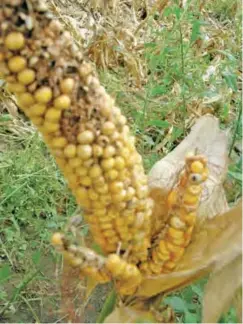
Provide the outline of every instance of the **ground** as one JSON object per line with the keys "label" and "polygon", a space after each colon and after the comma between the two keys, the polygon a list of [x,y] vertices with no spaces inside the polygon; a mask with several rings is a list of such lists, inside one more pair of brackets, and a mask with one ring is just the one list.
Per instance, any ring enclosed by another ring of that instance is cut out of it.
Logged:
{"label": "ground", "polygon": [[[120,59],[120,64],[112,63],[111,67],[97,65],[101,81],[127,117],[132,131],[137,138],[137,147],[143,157],[146,170],[173,149],[185,137],[196,118],[206,113],[211,113],[218,117],[223,129],[228,129],[230,133],[228,174],[224,183],[229,203],[233,204],[241,195],[241,163],[242,159],[241,144],[241,51],[240,45],[241,31],[240,2],[233,0],[217,0],[204,2],[197,0],[185,2],[181,5],[174,1],[147,20],[144,27],[147,31],[143,49],[137,56],[134,47],[132,53],[142,68],[143,73],[137,72]],[[62,260],[49,243],[51,235],[54,231],[63,229],[67,218],[77,214],[77,206],[67,187],[64,179],[37,132],[16,108],[10,97],[2,89],[0,108],[0,281],[0,322],[59,322],[66,321],[60,309],[60,275],[62,267]],[[175,309],[177,322],[200,322],[201,301],[205,279],[167,298],[165,302]],[[109,287],[98,287],[87,303],[84,322],[94,322],[102,307]],[[221,322],[236,322],[234,308],[222,318]],[[78,301],[82,306],[84,301],[80,292]],[[121,56],[122,48],[112,47]],[[87,228],[84,224],[82,234],[87,235]],[[128,61],[133,63],[131,55]]]}

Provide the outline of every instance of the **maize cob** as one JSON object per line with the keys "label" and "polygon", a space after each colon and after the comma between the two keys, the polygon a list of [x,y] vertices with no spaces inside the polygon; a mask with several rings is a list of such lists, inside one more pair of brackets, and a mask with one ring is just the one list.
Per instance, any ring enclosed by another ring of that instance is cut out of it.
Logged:
{"label": "maize cob", "polygon": [[119,243],[122,248],[130,247],[129,259],[138,261],[146,259],[150,240],[150,219],[152,208],[152,202],[148,196],[147,178],[144,173],[141,156],[136,151],[133,138],[129,133],[126,119],[94,75],[91,65],[85,61],[79,49],[73,41],[69,33],[64,30],[48,11],[44,1],[36,0],[2,0],[0,8],[0,76],[6,81],[8,90],[16,95],[19,107],[38,129],[67,180],[68,184],[78,203],[84,210],[84,216],[91,225],[94,240],[98,242],[106,252],[115,252]]}
{"label": "maize cob", "polygon": [[173,271],[181,258],[184,254],[186,248],[190,242],[196,219],[196,213],[200,200],[200,195],[202,191],[202,185],[208,176],[208,172],[206,159],[200,155],[189,154],[186,158],[185,163],[185,167],[180,176],[179,182],[176,188],[172,190],[168,197],[168,221],[165,227],[151,251],[150,250],[151,256],[146,262],[141,263],[140,270],[145,274],[149,275],[154,274],[167,273]]}

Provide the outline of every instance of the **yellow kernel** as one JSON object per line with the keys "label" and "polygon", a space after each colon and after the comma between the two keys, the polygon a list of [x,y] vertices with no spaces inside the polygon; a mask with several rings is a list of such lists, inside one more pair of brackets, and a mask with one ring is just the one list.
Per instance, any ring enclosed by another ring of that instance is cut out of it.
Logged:
{"label": "yellow kernel", "polygon": [[89,145],[78,145],[77,148],[77,155],[83,160],[89,160],[87,159],[91,158],[92,154],[92,147]]}
{"label": "yellow kernel", "polygon": [[148,194],[148,186],[144,185],[146,186],[139,186],[136,191],[137,197],[140,199],[146,198]]}
{"label": "yellow kernel", "polygon": [[89,198],[88,197],[88,193],[86,189],[82,187],[78,187],[75,192],[76,197],[81,200]]}
{"label": "yellow kernel", "polygon": [[91,178],[87,176],[84,177],[80,179],[81,184],[83,184],[85,186],[90,186],[92,183]]}
{"label": "yellow kernel", "polygon": [[61,148],[65,147],[67,143],[67,139],[64,137],[56,137],[58,138],[54,138],[51,142],[51,146],[55,148]]}
{"label": "yellow kernel", "polygon": [[[91,200],[98,200],[99,196],[93,189],[89,189],[88,191],[88,195]],[[97,216],[97,213],[96,214]]]}
{"label": "yellow kernel", "polygon": [[25,58],[21,56],[13,56],[15,57],[11,57],[8,62],[8,66],[10,71],[16,73],[17,73],[24,69],[25,68],[27,63]]}
{"label": "yellow kernel", "polygon": [[59,130],[60,125],[59,124],[46,121],[45,120],[43,127],[43,132],[49,132],[47,133],[56,132],[58,130]]}
{"label": "yellow kernel", "polygon": [[23,107],[28,107],[34,104],[34,102],[35,102],[33,97],[30,93],[26,92],[23,92],[25,93],[22,93],[17,96],[18,104],[22,106]]}
{"label": "yellow kernel", "polygon": [[62,95],[61,95],[54,100],[54,106],[57,110],[58,109],[62,110],[67,109],[69,108],[71,104],[71,100],[70,97],[64,94]]}
{"label": "yellow kernel", "polygon": [[175,253],[179,251],[180,251],[181,247],[175,245],[167,241],[166,242],[166,246],[169,251],[173,253]]}
{"label": "yellow kernel", "polygon": [[116,169],[121,170],[125,167],[125,161],[123,157],[119,156],[117,157],[116,157],[114,161],[114,165]]}
{"label": "yellow kernel", "polygon": [[96,188],[96,191],[102,194],[107,194],[109,190],[108,189],[108,185],[107,184],[103,184],[105,185]]}
{"label": "yellow kernel", "polygon": [[128,187],[127,189],[126,200],[131,200],[134,196],[136,192],[134,188],[132,187]]}
{"label": "yellow kernel", "polygon": [[176,205],[178,197],[178,194],[176,190],[172,190],[169,194],[167,200],[168,207],[171,208],[171,207]]}
{"label": "yellow kernel", "polygon": [[116,193],[120,192],[123,188],[124,186],[122,182],[112,182],[111,184],[110,182],[109,188],[112,193]]}
{"label": "yellow kernel", "polygon": [[106,135],[111,135],[115,130],[115,126],[112,122],[109,121],[105,122],[102,126],[102,133]]}
{"label": "yellow kernel", "polygon": [[102,173],[102,170],[98,164],[93,166],[92,166],[89,171],[89,175],[91,178],[95,178],[99,177]]}
{"label": "yellow kernel", "polygon": [[55,122],[59,120],[61,116],[61,111],[54,108],[49,108],[46,113],[45,116],[46,120],[51,122]]}
{"label": "yellow kernel", "polygon": [[35,71],[31,69],[26,69],[22,70],[22,71],[18,73],[17,77],[19,82],[20,82],[25,85],[28,85],[32,83],[33,81],[34,83],[35,77]]}
{"label": "yellow kernel", "polygon": [[[107,209],[105,208],[100,208],[95,210],[95,214],[98,216],[103,216],[107,214]],[[102,220],[101,218],[100,221]]]}
{"label": "yellow kernel", "polygon": [[82,166],[81,166],[76,169],[76,173],[80,176],[86,176],[88,173],[88,169]]}
{"label": "yellow kernel", "polygon": [[176,264],[172,261],[168,261],[166,262],[165,262],[163,266],[167,269],[169,270],[173,270],[176,266]]}
{"label": "yellow kernel", "polygon": [[91,144],[94,140],[95,137],[92,131],[88,130],[86,130],[84,131],[77,136],[77,139],[80,144]]}
{"label": "yellow kernel", "polygon": [[111,180],[115,180],[118,176],[119,174],[117,170],[113,169],[109,170],[108,170],[105,175],[107,179]]}
{"label": "yellow kernel", "polygon": [[58,247],[63,248],[63,236],[62,234],[57,232],[58,233],[55,233],[52,235],[51,242],[53,245]]}
{"label": "yellow kernel", "polygon": [[103,152],[103,148],[99,145],[95,144],[92,146],[93,152],[94,157],[98,157],[102,156]]}
{"label": "yellow kernel", "polygon": [[67,78],[63,80],[60,83],[60,88],[62,92],[62,93],[66,94],[70,94],[72,91],[74,87],[74,80],[71,78]]}
{"label": "yellow kernel", "polygon": [[118,276],[124,272],[126,265],[126,263],[122,260],[121,260],[119,256],[115,254],[111,254],[107,256],[106,267],[114,276]]}
{"label": "yellow kernel", "polygon": [[192,212],[193,213],[189,213],[188,215],[183,216],[183,220],[190,226],[193,226],[195,224],[196,220],[196,213]]}
{"label": "yellow kernel", "polygon": [[200,174],[204,172],[204,164],[202,162],[198,161],[193,161],[195,162],[192,162],[190,167],[191,171],[191,172],[195,173],[199,173]]}
{"label": "yellow kernel", "polygon": [[183,237],[184,237],[184,232],[177,229],[172,228],[174,227],[169,227],[168,231],[168,235],[173,238],[178,239],[179,239]]}
{"label": "yellow kernel", "polygon": [[193,205],[197,203],[198,203],[199,197],[197,196],[185,193],[183,197],[183,202],[186,204]]}
{"label": "yellow kernel", "polygon": [[64,155],[68,158],[74,158],[76,154],[77,149],[75,145],[73,144],[68,144],[64,149]]}
{"label": "yellow kernel", "polygon": [[124,200],[125,200],[126,196],[126,190],[121,190],[120,192],[114,195],[112,195],[112,201],[116,203],[116,202],[120,202]]}
{"label": "yellow kernel", "polygon": [[159,249],[160,253],[162,253],[166,255],[169,255],[169,252],[166,245],[164,240],[160,240],[159,245]]}
{"label": "yellow kernel", "polygon": [[31,118],[32,123],[36,126],[39,126],[43,124],[44,123],[44,119],[41,117],[37,117],[39,116],[35,117],[35,116]]}
{"label": "yellow kernel", "polygon": [[183,256],[185,252],[185,248],[181,247],[179,247],[179,249],[175,252],[173,252],[171,256],[171,260],[176,261],[180,260],[182,256]]}
{"label": "yellow kernel", "polygon": [[108,146],[104,148],[103,155],[104,158],[109,158],[113,156],[116,152],[116,150],[114,146],[110,145],[108,145]]}
{"label": "yellow kernel", "polygon": [[25,86],[23,84],[17,83],[7,83],[7,89],[9,92],[16,93],[24,93],[26,90]]}
{"label": "yellow kernel", "polygon": [[128,148],[124,147],[121,149],[120,148],[119,154],[125,159],[129,158],[130,154],[130,150]]}
{"label": "yellow kernel", "polygon": [[115,162],[114,158],[110,158],[106,159],[103,159],[101,162],[101,167],[105,170],[107,170],[112,169],[115,163]]}
{"label": "yellow kernel", "polygon": [[25,40],[23,34],[19,32],[12,32],[8,34],[4,41],[5,46],[10,50],[19,50],[23,48],[25,44]]}
{"label": "yellow kernel", "polygon": [[46,110],[46,106],[42,104],[36,103],[38,104],[35,104],[30,107],[28,113],[29,111],[30,116],[40,116],[44,114]]}
{"label": "yellow kernel", "polygon": [[103,186],[105,184],[105,180],[103,176],[99,176],[101,177],[93,178],[93,182],[95,186],[100,187],[98,186]]}
{"label": "yellow kernel", "polygon": [[113,230],[107,230],[103,232],[103,235],[106,237],[115,237],[116,236],[116,232]]}
{"label": "yellow kernel", "polygon": [[161,261],[166,261],[170,259],[170,254],[166,253],[168,254],[163,253],[159,251],[157,252],[157,256],[161,263]]}
{"label": "yellow kernel", "polygon": [[70,159],[69,158],[68,164],[69,164],[71,168],[75,168],[79,167],[82,163],[81,159],[77,158],[79,157],[75,157]]}
{"label": "yellow kernel", "polygon": [[36,90],[36,91],[34,95],[37,102],[44,103],[48,103],[52,98],[52,91],[50,87],[44,86],[40,88]]}

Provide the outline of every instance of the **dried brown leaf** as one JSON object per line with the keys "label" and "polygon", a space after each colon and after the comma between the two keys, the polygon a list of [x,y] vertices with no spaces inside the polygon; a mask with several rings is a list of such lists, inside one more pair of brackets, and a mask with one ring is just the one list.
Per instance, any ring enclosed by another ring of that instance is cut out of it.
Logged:
{"label": "dried brown leaf", "polygon": [[148,311],[137,309],[130,307],[126,307],[122,306],[122,307],[117,308],[106,318],[105,323],[134,323],[138,322],[157,323],[157,321],[151,311]]}
{"label": "dried brown leaf", "polygon": [[242,209],[241,202],[238,205],[224,214],[208,220],[196,228],[192,238],[192,241],[177,268],[174,272],[156,277],[149,277],[143,281],[143,282],[137,293],[138,296],[144,296],[149,297],[164,292],[171,292],[189,284],[199,278],[207,274],[212,271],[216,271],[230,262],[241,254],[242,247],[242,216],[241,218]]}

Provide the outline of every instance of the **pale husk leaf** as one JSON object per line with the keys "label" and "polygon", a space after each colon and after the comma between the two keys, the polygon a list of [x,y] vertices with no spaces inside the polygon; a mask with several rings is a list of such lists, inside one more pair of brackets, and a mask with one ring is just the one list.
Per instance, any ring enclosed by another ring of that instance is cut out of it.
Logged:
{"label": "pale husk leaf", "polygon": [[206,286],[204,295],[203,304],[203,323],[217,323],[222,313],[225,313],[229,308],[232,302],[237,290],[241,287],[242,281],[242,259],[240,255],[221,269],[212,274]]}

